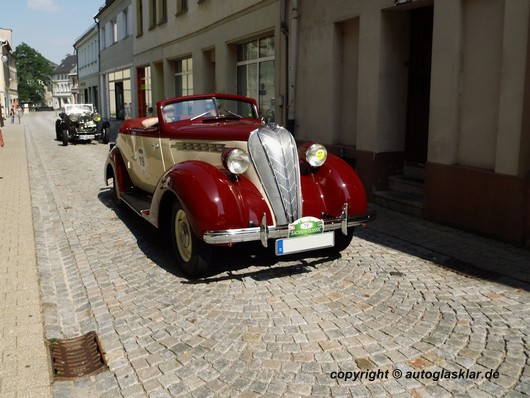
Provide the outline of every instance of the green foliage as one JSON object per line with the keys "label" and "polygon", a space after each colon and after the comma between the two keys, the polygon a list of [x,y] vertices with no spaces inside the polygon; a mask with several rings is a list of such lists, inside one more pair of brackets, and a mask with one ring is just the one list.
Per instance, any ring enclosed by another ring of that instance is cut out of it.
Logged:
{"label": "green foliage", "polygon": [[45,101],[45,87],[49,85],[51,78],[54,69],[49,61],[45,58],[37,51],[23,42],[15,49],[14,54],[16,58],[16,65],[18,77],[18,91],[19,97],[22,102],[40,103]]}

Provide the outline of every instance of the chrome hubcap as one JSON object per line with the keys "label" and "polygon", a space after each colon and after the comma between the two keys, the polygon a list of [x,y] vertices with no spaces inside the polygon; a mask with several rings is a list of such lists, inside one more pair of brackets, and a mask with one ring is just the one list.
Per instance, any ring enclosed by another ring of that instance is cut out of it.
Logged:
{"label": "chrome hubcap", "polygon": [[175,217],[175,237],[179,253],[182,258],[185,262],[190,261],[192,253],[192,248],[191,231],[187,217],[184,211],[180,209],[177,213]]}

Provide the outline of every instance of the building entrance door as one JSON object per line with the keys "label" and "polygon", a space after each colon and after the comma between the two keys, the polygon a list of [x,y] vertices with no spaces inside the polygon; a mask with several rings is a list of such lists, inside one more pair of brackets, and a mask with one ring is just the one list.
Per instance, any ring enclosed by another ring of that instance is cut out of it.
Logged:
{"label": "building entrance door", "polygon": [[405,157],[408,162],[424,164],[427,159],[429,124],[430,89],[431,75],[432,41],[433,23],[433,7],[425,7],[411,11],[409,68],[408,83]]}
{"label": "building entrance door", "polygon": [[116,118],[120,120],[124,120],[125,118],[125,114],[124,93],[124,89],[123,82],[116,82],[115,84],[116,100]]}

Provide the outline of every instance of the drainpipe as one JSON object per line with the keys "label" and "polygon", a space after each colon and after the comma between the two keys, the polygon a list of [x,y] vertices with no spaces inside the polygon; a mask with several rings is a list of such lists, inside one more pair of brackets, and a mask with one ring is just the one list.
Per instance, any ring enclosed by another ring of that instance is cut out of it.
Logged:
{"label": "drainpipe", "polygon": [[101,43],[100,24],[100,20],[98,17],[99,14],[95,14],[93,18],[96,26],[97,34],[97,50],[98,72],[98,83],[97,90],[98,88],[97,97],[98,95],[97,101],[97,105],[98,111],[102,117],[106,117],[106,109],[104,109],[103,92],[104,94],[104,86],[102,86],[101,65]]}
{"label": "drainpipe", "polygon": [[288,92],[287,99],[288,97],[287,112],[287,127],[294,135],[296,122],[295,104],[296,98],[296,78],[297,70],[298,48],[298,20],[299,16],[298,11],[298,0],[291,0],[292,5],[291,14],[291,21],[289,33],[288,48]]}
{"label": "drainpipe", "polygon": [[[7,100],[8,96],[5,95],[5,93],[9,93],[9,85],[6,85],[5,72],[3,64],[4,60],[3,47],[8,45],[8,40],[1,40],[0,51],[0,57],[2,58],[0,61],[0,66],[2,69],[2,86],[4,90],[2,93],[4,93],[5,102],[6,106],[4,109],[6,109],[6,113],[10,104]],[[1,94],[0,97],[0,127],[4,127],[4,116],[2,110],[4,106]],[[8,77],[9,75],[9,68],[8,70]]]}

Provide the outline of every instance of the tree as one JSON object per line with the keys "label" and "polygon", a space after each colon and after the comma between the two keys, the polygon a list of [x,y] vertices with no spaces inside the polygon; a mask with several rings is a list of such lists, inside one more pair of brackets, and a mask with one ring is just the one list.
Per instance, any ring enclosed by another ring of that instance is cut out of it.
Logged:
{"label": "tree", "polygon": [[45,88],[49,85],[51,78],[54,69],[49,61],[45,58],[37,51],[24,42],[15,48],[16,65],[18,77],[18,93],[19,97],[22,102],[40,103],[44,102],[45,96]]}

